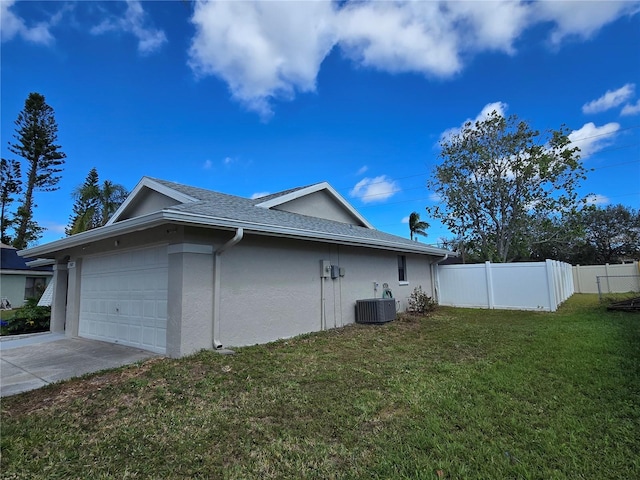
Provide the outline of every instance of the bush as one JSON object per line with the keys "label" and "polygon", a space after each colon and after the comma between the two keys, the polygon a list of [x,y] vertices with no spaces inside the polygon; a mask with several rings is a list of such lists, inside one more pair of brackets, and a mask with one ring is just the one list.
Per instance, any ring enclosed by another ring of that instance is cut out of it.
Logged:
{"label": "bush", "polygon": [[27,299],[25,305],[15,310],[13,317],[2,321],[2,331],[10,335],[45,331],[49,330],[50,322],[51,308],[47,307],[37,306],[37,299]]}
{"label": "bush", "polygon": [[437,306],[436,302],[423,291],[421,286],[417,286],[413,291],[409,297],[408,302],[409,306],[407,311],[415,314],[424,315],[434,310]]}

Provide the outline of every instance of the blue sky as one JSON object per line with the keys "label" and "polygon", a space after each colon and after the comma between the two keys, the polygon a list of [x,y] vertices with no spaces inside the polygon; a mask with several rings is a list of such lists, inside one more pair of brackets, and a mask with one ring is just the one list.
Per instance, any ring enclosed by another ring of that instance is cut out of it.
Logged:
{"label": "blue sky", "polygon": [[111,180],[131,189],[145,175],[248,197],[327,180],[378,229],[408,237],[406,218],[414,210],[433,225],[421,242],[432,243],[451,235],[423,209],[437,201],[424,184],[438,161],[438,142],[443,133],[494,109],[526,119],[536,130],[556,129],[564,124],[572,131],[571,138],[582,149],[585,167],[593,169],[581,191],[599,205],[620,204],[640,208],[640,2],[319,2],[303,1],[237,2],[138,1],[120,2],[1,1],[1,119],[2,157],[16,158],[6,150],[14,132],[14,121],[30,92],[40,92],[54,109],[59,127],[59,143],[67,156],[60,191],[37,194],[36,220],[48,230],[40,243],[61,238],[71,212],[73,190],[95,166],[102,180]]}

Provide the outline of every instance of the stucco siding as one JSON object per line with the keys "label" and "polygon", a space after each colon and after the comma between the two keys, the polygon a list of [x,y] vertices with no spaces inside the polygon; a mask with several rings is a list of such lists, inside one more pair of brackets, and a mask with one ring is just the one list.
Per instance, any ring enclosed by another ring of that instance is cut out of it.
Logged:
{"label": "stucco siding", "polygon": [[120,216],[119,220],[122,220],[132,218],[159,211],[165,208],[181,203],[174,199],[153,191],[146,189],[140,194],[140,198],[133,204]]}
{"label": "stucco siding", "polygon": [[275,209],[310,216],[356,225],[361,225],[361,222],[357,219],[326,192],[322,191],[313,193],[297,199],[278,205]]}
{"label": "stucco siding", "polygon": [[[220,339],[224,346],[241,346],[267,342],[321,330],[321,282],[324,282],[325,324],[327,328],[339,327],[355,322],[355,302],[359,299],[381,297],[384,283],[388,283],[393,292],[397,307],[401,311],[406,309],[408,296],[418,284],[430,294],[432,290],[430,268],[432,258],[415,255],[407,255],[408,283],[400,285],[398,279],[397,253],[309,242],[301,242],[260,237],[249,237],[222,255],[221,266],[221,296]],[[344,277],[320,279],[320,260],[325,260],[344,269]]]}
{"label": "stucco siding", "polygon": [[301,242],[279,241],[253,238],[245,240],[221,256],[221,268],[220,339],[224,345],[239,346],[265,342],[320,330],[320,273],[319,260],[323,257],[328,258],[328,251]]}

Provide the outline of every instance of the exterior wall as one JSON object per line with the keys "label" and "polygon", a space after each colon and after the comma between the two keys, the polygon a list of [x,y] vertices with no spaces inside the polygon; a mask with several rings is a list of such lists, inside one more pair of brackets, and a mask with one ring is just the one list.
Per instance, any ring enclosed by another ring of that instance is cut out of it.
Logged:
{"label": "exterior wall", "polygon": [[[409,281],[399,285],[398,278],[397,254],[393,252],[263,237],[249,237],[221,255],[220,341],[226,346],[240,346],[266,342],[321,330],[322,294],[322,283],[324,283],[325,324],[327,328],[338,327],[355,322],[355,302],[359,299],[381,297],[383,283],[388,283],[394,294],[399,309],[406,309],[408,295],[420,284],[427,292],[432,291],[430,264],[434,259],[417,255],[407,255],[407,266]],[[346,270],[344,277],[320,279],[320,260],[325,260]],[[373,282],[378,283],[377,291]]]}
{"label": "exterior wall", "polygon": [[122,220],[132,218],[159,211],[165,208],[178,204],[178,201],[162,194],[145,189],[144,193],[140,194],[141,199],[136,202],[135,205],[131,205],[120,219]]}
{"label": "exterior wall", "polygon": [[173,244],[169,248],[169,275],[167,313],[167,356],[176,357],[190,354],[202,349],[211,349],[213,344],[212,328],[213,324],[213,249],[210,245],[190,244]]}
{"label": "exterior wall", "polygon": [[17,308],[25,304],[25,295],[26,277],[46,277],[47,286],[53,276],[53,272],[31,271],[16,271],[18,270],[10,272],[4,271],[0,274],[0,297],[8,299],[12,306],[12,308]]}
{"label": "exterior wall", "polygon": [[[326,328],[343,326],[355,322],[355,300],[382,296],[383,283],[388,283],[393,292],[399,310],[406,310],[408,296],[419,284],[426,292],[434,292],[431,280],[431,263],[437,259],[427,256],[406,254],[408,282],[398,282],[397,252],[333,245],[319,242],[301,241],[246,234],[238,244],[229,248],[215,258],[217,250],[234,236],[235,230],[224,231],[166,226],[88,245],[60,253],[56,270],[57,279],[53,309],[56,329],[63,325],[67,336],[78,336],[82,265],[85,257],[126,249],[168,244],[167,339],[167,355],[177,357],[212,347],[215,339],[225,346],[240,346],[266,342],[321,330],[321,314],[323,302]],[[344,277],[321,279],[320,260],[344,268]],[[218,262],[221,281],[219,298],[214,298],[214,266]],[[216,301],[219,307],[219,321],[214,325]],[[324,303],[321,296],[324,284]]]}
{"label": "exterior wall", "polygon": [[276,209],[294,213],[336,221],[349,224],[361,225],[361,222],[354,217],[325,192],[319,191],[274,207]]}
{"label": "exterior wall", "polygon": [[629,291],[640,291],[640,264],[635,260],[632,264],[619,264],[589,265],[585,266],[581,265],[573,266],[573,277],[576,290],[576,293],[598,293],[597,277],[611,277],[600,280],[605,283],[601,286],[602,291],[609,293],[625,293]]}

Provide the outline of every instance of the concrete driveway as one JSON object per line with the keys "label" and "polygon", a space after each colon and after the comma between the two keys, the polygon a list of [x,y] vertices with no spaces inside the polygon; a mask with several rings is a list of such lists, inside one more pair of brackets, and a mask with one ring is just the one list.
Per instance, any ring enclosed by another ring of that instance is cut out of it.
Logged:
{"label": "concrete driveway", "polygon": [[48,384],[93,372],[133,363],[157,356],[158,354],[135,348],[103,342],[79,338],[68,338],[61,334],[48,333],[0,338],[0,398],[39,388]]}

